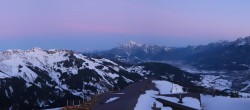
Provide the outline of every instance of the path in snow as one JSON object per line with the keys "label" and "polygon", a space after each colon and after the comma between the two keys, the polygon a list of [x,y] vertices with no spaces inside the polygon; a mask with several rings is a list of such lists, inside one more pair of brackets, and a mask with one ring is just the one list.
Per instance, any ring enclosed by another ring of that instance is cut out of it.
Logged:
{"label": "path in snow", "polygon": [[[103,94],[101,99],[101,103],[96,105],[91,109],[96,110],[134,110],[135,106],[137,103],[137,101],[141,94],[143,94],[145,92],[145,86],[148,85],[147,88],[147,89],[151,89],[156,91],[155,85],[152,83],[148,83],[148,80],[143,80],[145,81],[136,82],[130,85],[117,93],[107,93]],[[114,97],[120,97],[119,99],[114,101],[110,103],[104,103],[108,100]],[[144,90],[142,90],[143,88]]]}

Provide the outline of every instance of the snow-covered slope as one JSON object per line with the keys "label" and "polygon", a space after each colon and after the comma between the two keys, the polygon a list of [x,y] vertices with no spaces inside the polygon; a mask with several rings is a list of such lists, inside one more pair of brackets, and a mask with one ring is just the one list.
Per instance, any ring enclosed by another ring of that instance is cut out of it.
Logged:
{"label": "snow-covered slope", "polygon": [[201,104],[204,109],[205,110],[249,110],[250,106],[250,98],[233,98],[220,96],[216,96],[214,97],[210,95],[201,95],[201,102],[202,102]]}
{"label": "snow-covered slope", "polygon": [[[18,105],[28,105],[31,103],[35,103],[34,107],[35,106],[40,107],[44,107],[58,103],[62,104],[66,102],[56,102],[58,97],[64,98],[66,97],[71,98],[75,97],[88,99],[92,94],[102,93],[106,91],[112,87],[121,87],[125,85],[134,81],[127,76],[126,77],[120,74],[127,71],[121,66],[107,59],[99,58],[101,59],[94,58],[90,58],[73,52],[69,50],[45,50],[38,48],[34,48],[29,50],[9,50],[0,52],[0,92],[5,94],[0,94],[0,107],[5,106],[9,106],[11,101],[13,97],[17,96],[19,97],[25,94],[29,96],[25,96],[19,99],[16,104],[23,102]],[[15,105],[15,102],[10,104]],[[43,95],[49,95],[44,97]]]}
{"label": "snow-covered slope", "polygon": [[[124,69],[122,67],[118,66],[118,64],[106,59],[101,59],[89,58],[80,54],[73,53],[72,51],[66,50],[43,50],[39,48],[35,48],[30,50],[25,51],[17,50],[12,51],[12,50],[5,51],[0,53],[0,67],[1,73],[0,78],[4,78],[17,77],[23,78],[27,83],[32,83],[36,80],[39,75],[35,72],[33,70],[34,68],[38,68],[43,71],[46,71],[48,76],[54,80],[60,87],[64,88],[64,87],[58,79],[62,77],[62,73],[66,73],[68,75],[73,75],[78,74],[78,71],[86,68],[92,70],[96,71],[99,76],[104,80],[108,82],[108,84],[113,85],[106,79],[109,78],[114,79],[120,76],[109,71],[110,67],[111,68],[118,73],[120,69]],[[104,66],[103,65],[105,64],[105,63],[109,64]],[[100,66],[104,67],[98,67]]]}
{"label": "snow-covered slope", "polygon": [[207,88],[211,88],[216,89],[221,91],[226,90],[230,90],[232,85],[232,82],[227,81],[229,80],[221,79],[221,76],[207,75],[202,75],[202,86],[206,87]]}
{"label": "snow-covered slope", "polygon": [[[5,109],[11,107],[14,109],[19,108],[25,109],[32,108],[61,107],[66,105],[67,100],[88,100],[93,95],[105,92],[112,88],[114,89],[121,88],[129,84],[139,80],[151,78],[166,80],[177,84],[181,84],[185,86],[195,86],[202,83],[200,75],[191,74],[173,66],[167,64],[150,62],[133,65],[117,63],[104,58],[96,58],[90,57],[68,50],[57,50],[59,49],[44,50],[40,48],[34,48],[29,50],[9,50],[0,52],[0,107]],[[177,86],[175,91],[179,91],[181,87]]]}
{"label": "snow-covered slope", "polygon": [[160,90],[158,91],[162,94],[177,93],[182,93],[183,91],[183,87],[182,87],[179,85],[166,81],[160,81],[156,80],[158,81],[153,81],[154,84],[155,82],[155,86]]}

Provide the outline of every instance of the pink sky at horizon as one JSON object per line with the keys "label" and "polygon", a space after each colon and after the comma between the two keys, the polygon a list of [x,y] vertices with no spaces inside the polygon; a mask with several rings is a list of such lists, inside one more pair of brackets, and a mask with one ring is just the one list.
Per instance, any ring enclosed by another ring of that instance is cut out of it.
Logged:
{"label": "pink sky at horizon", "polygon": [[[182,39],[190,39],[199,40],[203,43],[207,43],[211,41],[222,40],[233,40],[239,37],[245,37],[250,35],[250,22],[247,21],[250,19],[250,14],[248,14],[249,6],[250,2],[242,1],[237,2],[232,0],[223,1],[182,1],[182,2],[163,0],[155,1],[145,0],[131,1],[133,0],[123,1],[108,0],[106,1],[94,1],[80,0],[70,1],[52,0],[35,1],[29,0],[23,1],[11,0],[13,1],[4,0],[0,2],[0,40],[24,38],[38,39],[59,38],[68,39],[72,38],[86,39],[91,36],[98,38],[106,38],[111,36],[121,38],[124,42],[128,40],[133,40],[133,36],[142,38],[142,42],[146,42],[154,38],[161,39],[164,41],[169,41],[166,39],[172,39],[175,41],[182,41]],[[186,45],[191,44],[195,45],[198,43],[191,40],[188,42],[184,42],[180,45]],[[166,43],[162,45],[172,45],[172,44]],[[110,37],[109,40],[113,40]]]}

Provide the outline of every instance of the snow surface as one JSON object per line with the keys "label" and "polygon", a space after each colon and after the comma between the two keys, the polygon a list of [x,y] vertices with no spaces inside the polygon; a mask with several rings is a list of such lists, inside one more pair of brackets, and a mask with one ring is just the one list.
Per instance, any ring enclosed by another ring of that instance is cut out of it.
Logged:
{"label": "snow surface", "polygon": [[144,66],[133,66],[131,67],[130,67],[126,69],[128,72],[137,73],[142,76],[150,74],[150,71],[146,71],[144,70]]}
{"label": "snow surface", "polygon": [[245,98],[249,97],[250,99],[250,93],[239,92],[239,96],[240,95],[244,98]]}
{"label": "snow surface", "polygon": [[201,95],[201,100],[202,108],[204,108],[204,110],[249,110],[250,108],[250,98],[234,98],[219,96],[212,97],[211,95]]}
{"label": "snow surface", "polygon": [[161,110],[174,110],[172,108],[168,107],[161,107]]}
{"label": "snow surface", "polygon": [[[38,68],[43,70],[48,71],[50,77],[54,80],[60,85],[59,77],[62,75],[57,72],[53,71],[51,67],[55,69],[60,69],[64,74],[64,72],[72,74],[77,74],[78,70],[79,69],[88,68],[96,71],[102,78],[108,82],[110,82],[103,76],[107,76],[113,79],[119,77],[119,75],[109,72],[105,72],[107,71],[97,69],[96,66],[102,65],[105,62],[107,62],[114,65],[110,66],[105,66],[104,68],[112,67],[115,71],[120,71],[120,66],[112,61],[107,59],[101,58],[103,59],[87,58],[87,57],[80,54],[72,54],[77,58],[85,61],[85,67],[77,68],[76,66],[67,68],[62,66],[62,63],[59,68],[57,64],[57,63],[63,61],[69,60],[69,57],[66,55],[70,52],[66,50],[60,50],[54,49],[48,50],[44,50],[40,48],[32,48],[34,49],[26,50],[9,50],[1,52],[0,53],[0,78],[15,77],[21,77],[27,81],[28,82],[34,82],[38,75],[29,69],[27,66],[38,67]],[[131,80],[129,79],[125,79],[126,81],[131,82]]]}
{"label": "snow surface", "polygon": [[183,105],[186,105],[190,107],[198,109],[202,109],[200,105],[200,101],[198,99],[190,97],[184,97],[183,100]]}
{"label": "snow surface", "polygon": [[[159,107],[163,107],[162,103],[158,102],[154,97],[156,97],[156,96],[159,92],[157,91],[151,90],[147,90],[145,94],[140,95],[139,99],[138,100],[134,110],[152,110],[153,104],[156,103],[156,107],[158,108]],[[173,84],[167,81],[155,80],[151,82],[155,83],[156,86],[159,90],[162,95],[163,94],[167,94],[171,93],[173,86]],[[164,109],[169,109],[169,107],[168,107]]]}
{"label": "snow surface", "polygon": [[248,84],[248,85],[241,89],[241,91],[246,91],[250,86],[250,84]]}
{"label": "snow surface", "polygon": [[229,80],[221,79],[221,76],[209,75],[202,75],[202,86],[206,87],[207,88],[212,88],[222,91],[227,89],[231,89],[232,83],[232,82],[227,81]]}
{"label": "snow surface", "polygon": [[[172,102],[180,104],[181,103],[178,103],[179,99],[175,97],[158,96],[158,91],[151,90],[147,90],[145,94],[140,95],[140,96],[134,109],[135,110],[152,110],[153,104],[156,103],[156,107],[159,108],[161,108],[163,110],[173,110],[169,107],[163,107],[163,104],[157,101],[155,98],[159,98],[170,101]],[[183,97],[183,101],[182,105],[188,106],[194,108],[199,109],[203,109],[200,107],[200,103],[198,99],[193,98],[189,97],[185,97],[184,99]]]}
{"label": "snow surface", "polygon": [[182,86],[166,81],[160,80],[155,80],[151,82],[155,83],[157,89],[159,89],[160,93],[160,94],[164,94],[177,93],[183,93],[183,89]]}
{"label": "snow surface", "polygon": [[[174,97],[158,96],[159,91],[160,93],[163,94],[168,94],[179,93],[183,93],[183,91],[182,86],[166,81],[160,80],[154,80],[151,82],[155,83],[156,87],[156,88],[160,91],[148,90],[145,93],[145,94],[140,95],[139,99],[138,100],[134,110],[152,110],[153,104],[156,103],[156,107],[158,108],[161,108],[163,110],[172,110],[172,108],[168,107],[163,107],[163,104],[157,101],[155,98],[160,98],[173,102],[178,103],[179,99]],[[183,99],[183,105],[189,106],[194,108],[201,109],[199,100],[198,100],[194,98],[186,97],[184,98]]]}
{"label": "snow surface", "polygon": [[163,104],[155,100],[157,99],[153,98],[158,94],[158,92],[153,90],[147,90],[145,94],[140,95],[140,97],[139,97],[136,105],[134,109],[135,110],[152,110],[153,104],[156,103],[156,107],[158,108],[159,107],[163,107]]}
{"label": "snow surface", "polygon": [[120,98],[121,97],[113,97],[109,99],[104,103],[109,103],[114,101]]}
{"label": "snow surface", "polygon": [[[139,99],[138,100],[134,110],[152,110],[153,104],[156,103],[156,107],[159,108],[160,108],[163,110],[172,110],[172,108],[168,107],[163,107],[162,103],[158,102],[155,98],[160,98],[176,103],[178,103],[179,99],[175,97],[158,96],[158,94],[159,92],[162,94],[168,94],[179,93],[183,93],[183,91],[182,86],[166,81],[160,80],[154,80],[151,82],[155,83],[156,87],[159,91],[149,90],[147,90],[145,94],[140,95]],[[198,109],[201,109],[199,100],[194,98],[189,97],[185,97],[184,99],[183,97],[183,103],[181,104]]]}
{"label": "snow surface", "polygon": [[161,96],[155,96],[156,98],[160,98],[166,100],[176,103],[178,103],[179,99],[175,97],[171,97]]}
{"label": "snow surface", "polygon": [[246,91],[250,86],[250,81],[245,81],[241,83],[243,84],[247,84],[247,86],[246,86],[240,90],[242,91]]}

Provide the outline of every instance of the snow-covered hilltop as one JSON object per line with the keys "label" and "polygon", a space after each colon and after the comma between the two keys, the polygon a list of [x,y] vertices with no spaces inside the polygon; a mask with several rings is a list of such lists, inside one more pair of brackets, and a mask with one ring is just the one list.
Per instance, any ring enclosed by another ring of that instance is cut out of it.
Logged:
{"label": "snow-covered hilltop", "polygon": [[132,80],[119,74],[120,71],[125,71],[125,69],[117,64],[107,59],[99,58],[101,59],[91,58],[87,57],[69,50],[44,50],[40,48],[34,48],[29,50],[9,50],[0,52],[0,89],[1,93],[1,106],[5,106],[2,104],[7,103],[6,106],[9,106],[11,104],[15,106],[15,103],[10,103],[15,96],[19,97],[25,94],[29,94],[27,96],[23,96],[17,101],[19,105],[27,105],[35,103],[36,104],[32,106],[45,107],[51,104],[61,103],[63,102],[55,102],[58,97],[62,98],[69,97],[73,98],[75,97],[88,99],[91,94],[100,93],[107,91],[110,87],[121,87],[129,83],[133,82]]}
{"label": "snow-covered hilltop", "polygon": [[[65,73],[69,75],[76,74],[77,74],[79,70],[87,68],[90,69],[95,70],[99,70],[98,74],[102,76],[102,78],[106,80],[105,76],[106,77],[116,78],[115,77],[116,75],[107,72],[103,72],[103,71],[108,70],[109,67],[112,67],[115,71],[119,71],[120,67],[115,63],[109,60],[105,59],[101,59],[89,58],[80,54],[75,53],[69,50],[44,50],[40,48],[32,48],[34,49],[24,51],[20,50],[11,50],[0,52],[0,69],[1,71],[0,78],[21,77],[22,78],[26,81],[32,83],[35,81],[35,80],[39,75],[35,72],[32,70],[36,68],[40,70],[48,72],[48,76],[58,83],[59,83],[59,78],[61,77],[61,73]],[[105,63],[109,63],[110,65],[104,67],[100,70],[95,67],[100,66],[101,66]],[[108,73],[109,74],[104,74],[104,73]]]}

